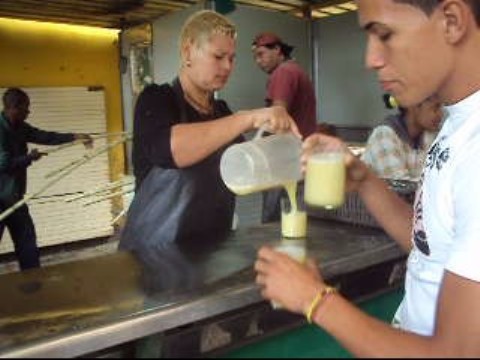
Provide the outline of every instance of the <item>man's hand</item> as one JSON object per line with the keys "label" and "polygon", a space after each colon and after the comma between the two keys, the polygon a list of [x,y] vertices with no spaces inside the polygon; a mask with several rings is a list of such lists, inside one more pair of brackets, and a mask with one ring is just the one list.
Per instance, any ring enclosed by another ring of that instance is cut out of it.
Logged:
{"label": "man's hand", "polygon": [[347,182],[346,187],[347,191],[357,191],[362,182],[366,179],[369,174],[368,166],[355,156],[354,156],[345,143],[336,137],[318,133],[310,135],[303,143],[302,156],[301,160],[302,162],[302,171],[306,171],[306,166],[309,156],[317,150],[342,150],[345,154],[345,162],[347,170]]}
{"label": "man's hand", "polygon": [[86,134],[75,134],[75,140],[81,140],[86,149],[91,149],[93,146],[93,139],[90,135]]}
{"label": "man's hand", "polygon": [[37,149],[33,149],[29,152],[28,156],[32,161],[36,161],[40,159],[42,157],[47,155],[47,153],[38,151]]}

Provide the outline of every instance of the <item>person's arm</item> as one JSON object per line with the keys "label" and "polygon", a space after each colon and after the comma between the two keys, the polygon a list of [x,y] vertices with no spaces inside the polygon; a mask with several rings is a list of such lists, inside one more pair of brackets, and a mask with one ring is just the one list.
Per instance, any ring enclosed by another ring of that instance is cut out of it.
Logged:
{"label": "person's arm", "polygon": [[5,173],[15,171],[19,169],[24,169],[30,166],[32,162],[38,160],[43,154],[34,149],[29,154],[20,156],[12,157],[10,152],[6,144],[6,140],[5,138],[6,134],[0,131],[0,173]]}
{"label": "person's arm", "polygon": [[4,173],[8,171],[10,162],[9,161],[9,153],[6,146],[6,141],[5,136],[7,135],[3,133],[1,126],[0,129],[0,173]]}
{"label": "person's arm", "polygon": [[142,156],[147,157],[149,162],[155,165],[165,167],[187,167],[201,161],[225,144],[235,139],[244,132],[267,124],[272,131],[292,131],[299,136],[298,130],[292,119],[287,115],[285,110],[277,107],[243,111],[214,120],[198,122],[181,122],[181,112],[177,104],[176,96],[169,85],[150,85],[140,94],[135,109],[134,136],[134,151],[141,150]]}
{"label": "person's arm", "polygon": [[37,144],[46,145],[58,145],[74,141],[76,138],[75,134],[71,133],[62,133],[42,130],[35,127],[27,123],[23,123],[23,130],[25,133],[26,141]]}
{"label": "person's arm", "polygon": [[[360,357],[473,357],[480,357],[480,310],[478,306],[478,300],[480,296],[480,283],[457,276],[447,271],[441,288],[437,313],[436,327],[433,336],[422,336],[394,328],[390,325],[366,314],[336,292],[326,296],[314,310],[312,318],[314,323],[323,328],[355,356]],[[263,297],[281,304],[285,309],[300,314],[306,314],[316,294],[326,286],[318,272],[293,260],[289,256],[267,247],[261,247],[255,267],[257,274],[256,282],[261,286]]]}
{"label": "person's arm", "polygon": [[343,148],[346,154],[347,178],[347,191],[357,191],[369,212],[389,235],[404,249],[407,251],[411,249],[411,237],[413,213],[412,206],[409,204],[388,187],[385,181],[381,179],[362,161],[353,155],[342,141],[337,138],[321,134],[315,134],[304,140],[304,154],[302,158],[304,165],[304,169],[310,153],[315,149],[328,148]]}
{"label": "person's arm", "polygon": [[272,101],[272,106],[280,106],[284,108],[288,111],[288,103],[286,101],[277,99]]}
{"label": "person's arm", "polygon": [[[411,241],[411,237],[413,222],[413,207],[388,187],[384,180],[379,178],[369,169],[367,169],[365,178],[358,187],[358,193],[369,212],[381,226],[406,252],[410,251],[412,245]],[[355,159],[360,163],[362,161]],[[363,166],[367,167],[364,163]]]}
{"label": "person's arm", "polygon": [[75,141],[81,141],[86,148],[91,148],[93,145],[93,138],[89,134],[79,133],[62,133],[42,130],[32,126],[29,124],[25,124],[26,136],[28,142],[44,145],[58,145]]}
{"label": "person's arm", "polygon": [[356,356],[365,357],[398,357],[402,358],[413,357],[478,357],[480,353],[480,343],[478,339],[480,332],[480,312],[478,308],[478,301],[480,294],[480,283],[471,281],[447,272],[442,285],[437,312],[437,323],[435,333],[431,336],[422,336],[400,330],[371,317],[362,312],[338,294],[326,298],[325,303],[320,306],[314,317],[316,323],[327,331],[333,336]]}
{"label": "person's arm", "polygon": [[238,137],[241,134],[249,130],[256,129],[266,125],[269,132],[282,132],[293,131],[296,135],[300,137],[297,127],[285,109],[281,107],[275,106],[274,107],[243,111],[218,119],[210,121],[197,123],[179,124],[172,127],[171,143],[172,155],[175,162],[178,167],[186,167],[194,164],[204,159],[222,146]]}

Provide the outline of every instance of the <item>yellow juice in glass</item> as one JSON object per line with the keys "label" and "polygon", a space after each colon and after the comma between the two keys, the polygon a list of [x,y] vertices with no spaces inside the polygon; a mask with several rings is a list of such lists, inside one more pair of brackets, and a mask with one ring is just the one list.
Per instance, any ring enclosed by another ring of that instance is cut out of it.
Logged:
{"label": "yellow juice in glass", "polygon": [[234,193],[238,195],[245,195],[254,193],[269,189],[270,188],[275,187],[275,184],[264,184],[262,185],[251,185],[237,186],[227,185],[228,188]]}
{"label": "yellow juice in glass", "polygon": [[300,238],[306,236],[307,224],[307,215],[305,211],[298,211],[296,212],[292,212],[288,213],[282,212],[281,217],[281,222],[282,236],[286,238]]}
{"label": "yellow juice in glass", "polygon": [[314,154],[310,157],[307,164],[305,179],[305,202],[310,205],[332,209],[342,205],[345,198],[345,178],[346,174],[344,160],[344,154],[341,152],[326,152]]}
{"label": "yellow juice in glass", "polygon": [[284,185],[288,195],[290,205],[290,209],[284,209],[282,203],[281,222],[281,226],[282,236],[286,238],[302,238],[306,236],[307,226],[307,213],[303,210],[298,209],[296,192],[297,188],[297,182],[291,182]]}

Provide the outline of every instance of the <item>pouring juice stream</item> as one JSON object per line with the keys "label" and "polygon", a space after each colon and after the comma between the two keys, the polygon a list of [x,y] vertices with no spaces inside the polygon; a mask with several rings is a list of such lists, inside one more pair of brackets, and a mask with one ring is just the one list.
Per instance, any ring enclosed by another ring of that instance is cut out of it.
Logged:
{"label": "pouring juice stream", "polygon": [[297,196],[297,182],[295,181],[293,182],[289,182],[283,185],[287,192],[290,203],[290,210],[291,211],[287,212],[282,208],[281,220],[282,236],[286,238],[303,238],[306,236],[307,222],[307,215],[305,211],[298,209]]}

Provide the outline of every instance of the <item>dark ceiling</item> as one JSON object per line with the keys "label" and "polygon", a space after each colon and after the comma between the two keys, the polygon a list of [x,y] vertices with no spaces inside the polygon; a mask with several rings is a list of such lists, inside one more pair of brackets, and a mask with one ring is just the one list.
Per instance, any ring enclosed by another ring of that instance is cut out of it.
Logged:
{"label": "dark ceiling", "polygon": [[[186,8],[200,2],[204,4],[205,0],[0,0],[0,17],[42,21],[122,29],[151,21],[163,15]],[[272,1],[254,0],[218,0],[214,1],[210,0],[206,2],[216,3],[217,9],[228,11],[235,4],[248,5],[276,11],[286,12],[296,16],[305,16],[320,17],[330,12],[322,10],[328,6],[335,14],[335,9],[348,9],[352,7],[351,1],[341,0],[276,0]]]}

